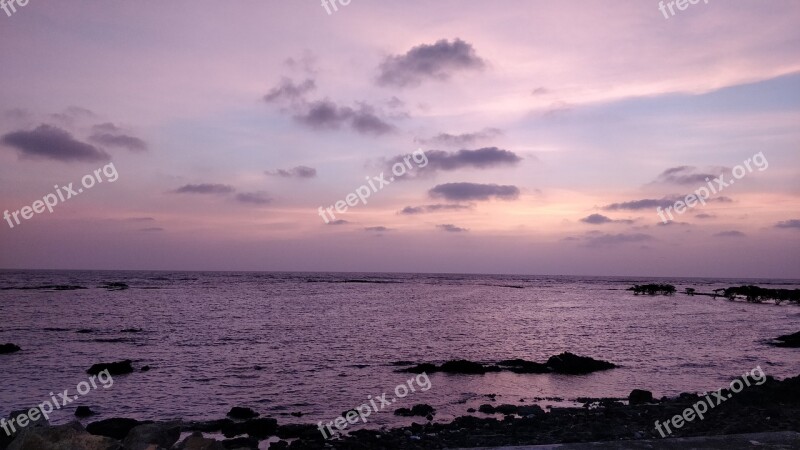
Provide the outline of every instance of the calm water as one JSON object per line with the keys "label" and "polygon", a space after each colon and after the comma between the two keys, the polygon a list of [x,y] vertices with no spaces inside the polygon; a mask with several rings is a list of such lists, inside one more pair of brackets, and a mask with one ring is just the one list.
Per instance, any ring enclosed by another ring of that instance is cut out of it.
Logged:
{"label": "calm water", "polygon": [[[85,290],[52,292],[15,290],[0,290],[0,341],[19,344],[24,351],[0,357],[0,413],[31,407],[48,399],[50,392],[75,391],[91,364],[127,359],[153,370],[115,377],[112,388],[94,390],[53,417],[53,422],[69,421],[76,405],[88,405],[101,413],[90,420],[116,416],[150,419],[221,419],[232,406],[245,404],[284,423],[326,421],[409,379],[390,364],[399,360],[439,362],[457,357],[489,362],[513,357],[541,361],[564,350],[621,364],[621,368],[585,376],[494,374],[479,376],[431,375],[432,389],[400,399],[392,408],[427,402],[438,409],[437,420],[446,420],[488,401],[487,394],[497,394],[497,402],[515,403],[540,397],[625,396],[634,388],[649,388],[657,396],[721,388],[732,378],[760,365],[768,375],[782,377],[800,374],[798,350],[769,347],[762,340],[800,330],[800,308],[794,306],[754,305],[698,296],[650,297],[633,295],[624,288],[653,279],[526,276],[342,274],[0,271],[0,287],[47,284],[73,284],[89,287]],[[798,281],[760,280],[664,279],[680,288],[693,287],[702,292],[747,282],[778,287],[799,287]],[[371,415],[373,425],[390,425],[408,422],[386,411]],[[97,287],[112,280],[130,284],[128,291],[110,291]],[[121,333],[126,328],[142,328],[142,333]],[[297,411],[306,415],[298,419],[287,414]]]}

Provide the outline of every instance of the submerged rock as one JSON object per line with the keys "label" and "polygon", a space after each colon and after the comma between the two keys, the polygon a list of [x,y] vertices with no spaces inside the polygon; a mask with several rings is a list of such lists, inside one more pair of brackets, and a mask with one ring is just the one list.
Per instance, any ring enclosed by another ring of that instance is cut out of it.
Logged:
{"label": "submerged rock", "polygon": [[101,363],[95,364],[88,369],[87,373],[91,375],[96,375],[108,369],[108,373],[112,375],[122,375],[131,373],[134,371],[131,360],[125,360],[123,361],[108,363]]}
{"label": "submerged rock", "polygon": [[21,350],[22,349],[18,346],[12,343],[8,343],[6,344],[0,344],[0,354],[8,354],[17,352]]}
{"label": "submerged rock", "polygon": [[425,417],[435,414],[435,408],[429,405],[425,404],[415,404],[411,409],[407,408],[400,408],[395,410],[394,414],[399,416],[408,417],[418,416]]}
{"label": "submerged rock", "polygon": [[504,360],[497,363],[498,366],[509,368],[507,370],[517,373],[547,373],[551,371],[546,364],[539,363],[520,359],[514,359],[512,360]]}
{"label": "submerged rock", "polygon": [[90,407],[86,406],[78,406],[75,411],[74,415],[77,417],[83,418],[84,417],[88,417],[96,414],[95,412],[90,409]]}

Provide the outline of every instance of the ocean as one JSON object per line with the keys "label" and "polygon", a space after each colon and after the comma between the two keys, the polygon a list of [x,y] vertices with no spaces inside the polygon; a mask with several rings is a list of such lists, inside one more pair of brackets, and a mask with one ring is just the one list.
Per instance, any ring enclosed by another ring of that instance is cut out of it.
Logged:
{"label": "ocean", "polygon": [[[798,280],[654,279],[611,277],[419,274],[93,271],[28,271],[0,270],[0,343],[17,343],[23,351],[0,356],[0,414],[31,408],[68,389],[72,395],[92,364],[131,359],[137,372],[113,377],[113,386],[93,389],[50,416],[53,423],[72,421],[75,406],[87,405],[98,413],[87,421],[126,416],[142,420],[206,420],[223,418],[232,406],[247,406],[282,423],[315,423],[331,419],[405,383],[414,375],[398,372],[397,361],[440,363],[453,358],[487,362],[518,358],[541,361],[565,351],[615,363],[621,367],[587,375],[488,373],[484,375],[430,374],[430,390],[412,392],[383,411],[371,414],[368,427],[407,425],[412,419],[395,416],[391,409],[425,403],[437,408],[436,421],[447,421],[485,403],[564,405],[582,397],[626,397],[633,388],[652,390],[656,397],[720,389],[734,378],[759,365],[766,374],[780,378],[800,374],[800,360],[795,349],[771,347],[765,340],[798,331],[800,308],[792,305],[752,304],[681,294],[688,286],[707,293],[716,288],[747,284],[785,288],[800,288]],[[673,283],[679,290],[675,296],[634,296],[626,287],[649,282]],[[4,289],[39,285],[77,285],[88,289],[55,291]],[[109,282],[127,283],[129,289],[109,290],[101,286]]]}

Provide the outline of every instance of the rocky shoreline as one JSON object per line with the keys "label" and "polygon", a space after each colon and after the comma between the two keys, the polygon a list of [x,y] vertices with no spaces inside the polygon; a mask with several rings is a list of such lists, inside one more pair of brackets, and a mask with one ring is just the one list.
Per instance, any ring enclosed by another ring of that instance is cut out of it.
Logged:
{"label": "rocky shoreline", "polygon": [[[90,423],[85,429],[77,422],[53,427],[40,420],[24,429],[12,440],[0,432],[0,450],[52,450],[75,449],[100,450],[197,450],[256,449],[263,440],[270,439],[269,449],[423,449],[548,444],[581,442],[662,439],[654,425],[656,421],[665,422],[683,413],[701,398],[698,394],[685,393],[675,398],[654,399],[648,390],[634,389],[626,402],[615,399],[585,399],[584,407],[543,409],[535,405],[482,405],[479,411],[459,417],[448,423],[434,423],[421,418],[410,426],[387,430],[360,429],[341,437],[325,440],[315,424],[279,424],[276,419],[258,417],[257,413],[244,408],[233,408],[228,418],[201,422],[142,422],[132,419],[116,418]],[[703,420],[688,422],[681,428],[673,429],[670,438],[778,431],[800,431],[800,375],[780,381],[768,376],[762,385],[752,385],[733,395],[726,389],[719,391],[726,399],[706,414]],[[228,439],[214,439],[223,436]]]}

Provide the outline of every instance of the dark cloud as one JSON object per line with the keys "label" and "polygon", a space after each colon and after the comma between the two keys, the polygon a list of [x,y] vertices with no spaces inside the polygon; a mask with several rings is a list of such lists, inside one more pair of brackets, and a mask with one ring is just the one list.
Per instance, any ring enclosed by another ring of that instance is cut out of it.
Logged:
{"label": "dark cloud", "polygon": [[375,226],[371,227],[365,227],[364,230],[368,232],[382,232],[391,231],[391,229],[384,226]]}
{"label": "dark cloud", "polygon": [[287,58],[283,63],[292,70],[299,70],[310,74],[314,74],[317,72],[316,68],[317,60],[316,56],[308,50],[305,50],[299,58]]}
{"label": "dark cloud", "polygon": [[585,223],[592,224],[619,223],[631,224],[634,221],[630,220],[614,220],[606,216],[599,214],[592,214],[588,216],[581,219],[580,220]]}
{"label": "dark cloud", "polygon": [[376,135],[382,135],[394,131],[395,127],[382,119],[377,115],[374,108],[363,103],[356,109],[348,107],[341,107],[329,100],[323,100],[310,103],[304,106],[302,111],[293,116],[300,123],[314,129],[339,129],[346,124],[353,130],[363,134]]}
{"label": "dark cloud", "polygon": [[623,244],[644,242],[653,240],[653,237],[649,235],[641,233],[623,234],[624,233],[616,234],[599,234],[595,233],[587,236],[586,245],[590,247],[595,247],[619,245]]}
{"label": "dark cloud", "polygon": [[680,185],[688,185],[705,184],[707,178],[709,181],[717,177],[710,173],[704,173],[698,172],[697,168],[690,166],[679,166],[677,167],[669,168],[663,172],[657,177],[656,182]]}
{"label": "dark cloud", "polygon": [[429,190],[429,195],[434,198],[443,198],[452,201],[487,200],[493,197],[498,199],[511,200],[518,198],[520,191],[516,186],[510,185],[483,184],[460,182],[458,183],[452,183],[440,184]]}
{"label": "dark cloud", "polygon": [[[473,150],[459,150],[455,152],[450,152],[439,150],[430,150],[423,152],[428,161],[426,165],[417,167],[415,172],[404,178],[411,179],[417,177],[431,174],[437,171],[451,171],[464,168],[485,169],[506,165],[511,166],[518,164],[523,159],[513,152],[492,147]],[[407,155],[399,155],[389,160],[387,164],[387,170],[391,170],[392,165],[403,162]]]}
{"label": "dark cloud", "polygon": [[236,200],[243,203],[262,205],[270,203],[272,200],[266,192],[261,191],[257,192],[252,192],[240,193],[235,196]]}
{"label": "dark cloud", "polygon": [[625,210],[631,210],[654,209],[659,207],[664,208],[671,206],[681,197],[665,197],[661,199],[644,199],[618,203],[614,203],[604,206],[603,209],[608,211]]}
{"label": "dark cloud", "polygon": [[482,69],[486,63],[477,55],[471,44],[456,38],[451,44],[448,40],[442,39],[431,45],[423,44],[413,48],[403,55],[389,56],[381,63],[377,80],[378,84],[385,86],[395,86],[400,87],[417,86],[427,79],[440,80],[447,80],[455,71],[471,69]]}
{"label": "dark cloud", "polygon": [[151,217],[132,217],[132,218],[125,219],[130,222],[151,222],[156,220],[155,218]]}
{"label": "dark cloud", "polygon": [[798,219],[792,219],[790,220],[782,221],[777,223],[775,226],[776,228],[793,229],[800,229],[800,220]]}
{"label": "dark cloud", "polygon": [[740,231],[736,230],[732,230],[728,231],[725,231],[714,234],[715,237],[731,237],[738,238],[745,237],[746,235]]}
{"label": "dark cloud", "polygon": [[342,219],[339,219],[335,220],[328,222],[328,225],[346,225],[350,223],[349,221]]}
{"label": "dark cloud", "polygon": [[436,225],[436,227],[444,231],[449,232],[464,232],[468,231],[468,229],[459,227],[452,224],[443,224],[439,225]]}
{"label": "dark cloud", "polygon": [[311,178],[316,177],[317,173],[316,169],[310,167],[304,166],[297,166],[289,170],[279,169],[273,172],[265,172],[266,175],[271,176],[275,176],[287,178]]}
{"label": "dark cloud", "polygon": [[696,214],[694,217],[698,219],[708,219],[715,218],[716,216],[711,214],[703,213],[699,213],[701,214]]}
{"label": "dark cloud", "polygon": [[104,151],[90,144],[76,140],[70,133],[60,128],[45,124],[43,124],[31,131],[17,131],[5,134],[0,141],[6,145],[15,148],[21,158],[36,159],[51,159],[65,162],[82,161],[93,162],[110,160],[110,156]]}
{"label": "dark cloud", "polygon": [[451,204],[432,204],[430,205],[424,205],[415,207],[409,206],[402,209],[398,214],[410,215],[439,212],[444,211],[464,210],[473,208],[469,205]]}
{"label": "dark cloud", "polygon": [[172,192],[179,193],[204,194],[230,194],[236,190],[231,186],[222,184],[200,183],[202,184],[186,184]]}
{"label": "dark cloud", "polygon": [[534,89],[531,94],[535,96],[542,95],[546,94],[550,92],[547,88],[541,87]]}
{"label": "dark cloud", "polygon": [[52,118],[64,123],[70,125],[79,120],[93,118],[97,115],[92,111],[88,109],[80,107],[74,106],[70,106],[61,113],[50,114]]}
{"label": "dark cloud", "polygon": [[419,143],[429,145],[427,144],[450,146],[458,147],[459,146],[470,146],[480,142],[494,138],[503,134],[501,130],[496,128],[486,128],[477,132],[457,134],[441,133],[429,139],[414,139]]}
{"label": "dark cloud", "polygon": [[121,147],[131,151],[147,151],[147,144],[141,139],[127,134],[121,129],[112,123],[97,124],[93,128],[94,133],[88,138],[93,142],[106,146]]}
{"label": "dark cloud", "polygon": [[315,80],[307,79],[297,85],[291,80],[287,78],[282,78],[281,82],[275,87],[270,90],[263,98],[265,102],[269,103],[273,102],[286,101],[292,102],[301,101],[306,93],[310,92],[316,88]]}
{"label": "dark cloud", "polygon": [[658,226],[690,226],[690,224],[686,222],[678,222],[673,220],[669,220],[671,221],[665,222],[661,221],[656,224]]}

